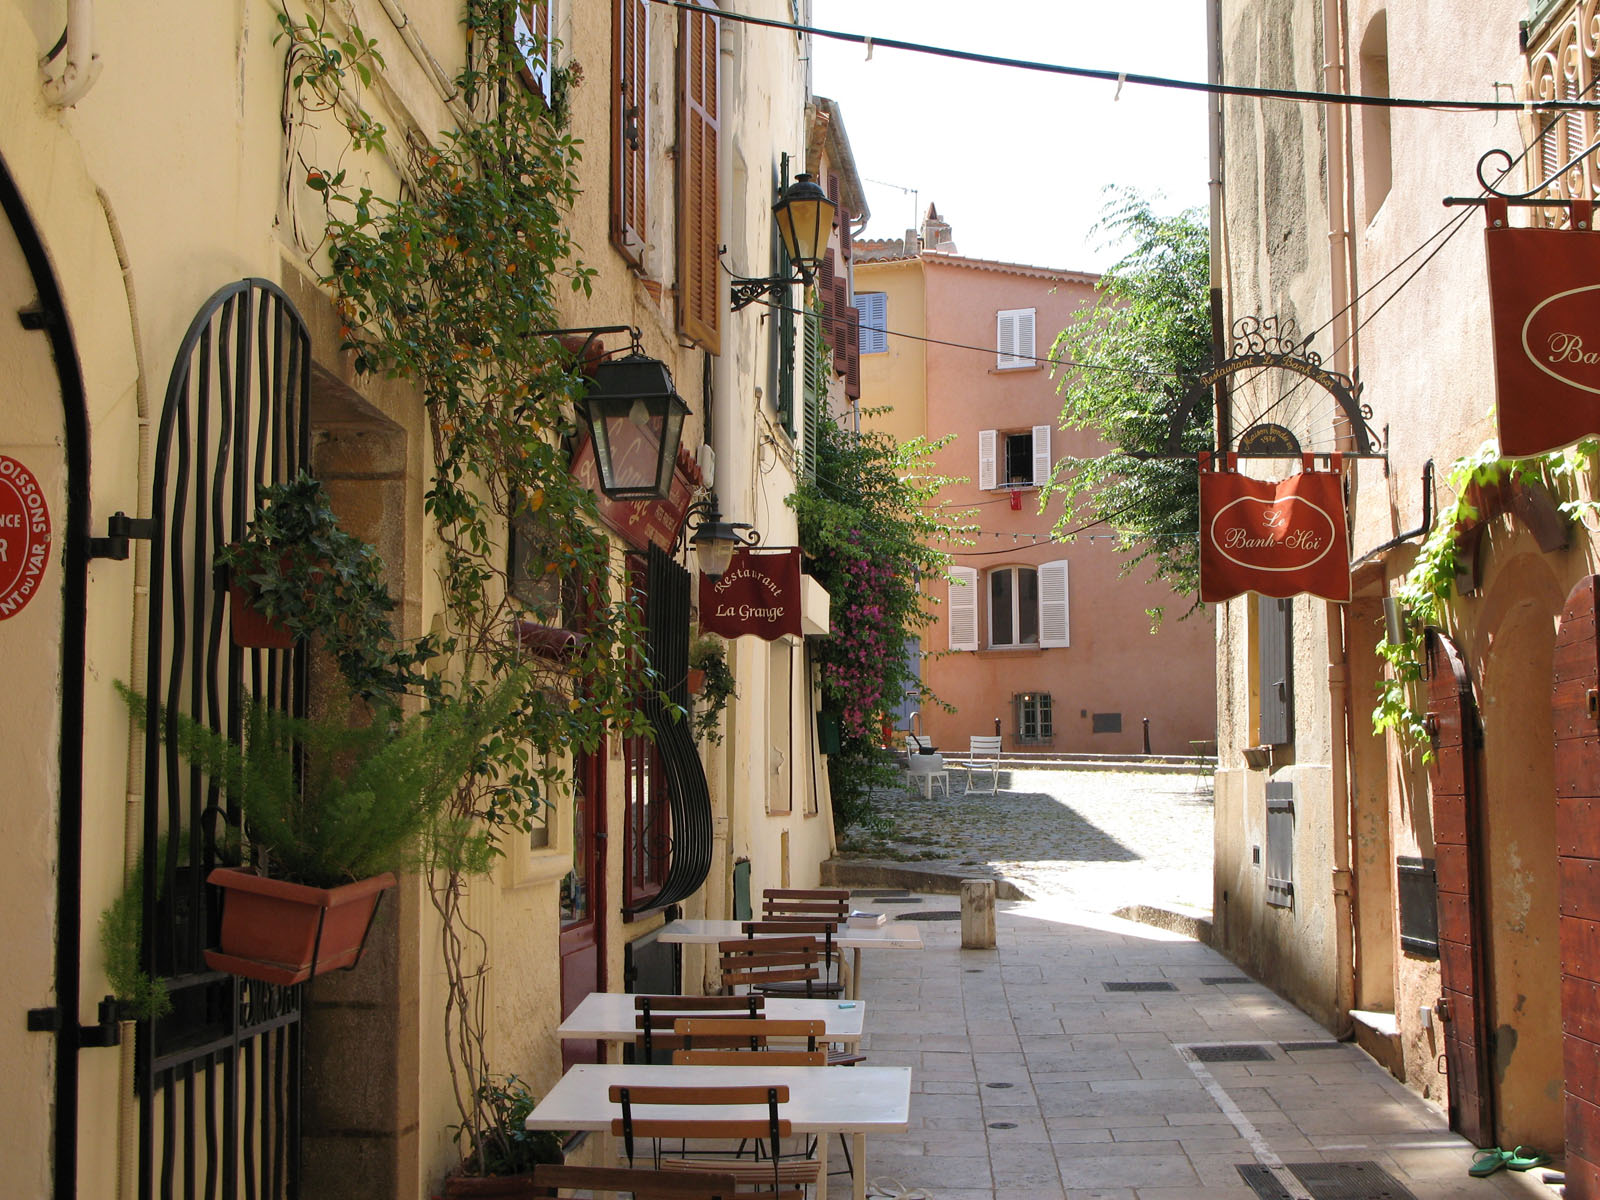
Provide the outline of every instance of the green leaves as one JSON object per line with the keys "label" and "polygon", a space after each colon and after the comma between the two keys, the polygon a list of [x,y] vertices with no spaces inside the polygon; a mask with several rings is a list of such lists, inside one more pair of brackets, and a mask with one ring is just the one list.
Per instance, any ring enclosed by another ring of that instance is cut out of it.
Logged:
{"label": "green leaves", "polygon": [[[1103,456],[1063,460],[1044,494],[1062,497],[1065,511],[1053,532],[1064,539],[1092,524],[1116,530],[1125,573],[1146,562],[1181,595],[1194,595],[1198,589],[1198,481],[1193,461],[1136,457],[1165,453],[1170,422],[1191,377],[1206,369],[1211,353],[1209,314],[1209,233],[1197,209],[1162,218],[1148,199],[1130,190],[1113,190],[1097,229],[1125,246],[1124,256],[1101,277],[1097,304],[1079,314],[1054,342],[1052,356],[1062,360],[1063,427],[1097,431],[1115,450]],[[1183,449],[1193,451],[1211,447],[1211,406],[1198,404],[1183,437]]]}

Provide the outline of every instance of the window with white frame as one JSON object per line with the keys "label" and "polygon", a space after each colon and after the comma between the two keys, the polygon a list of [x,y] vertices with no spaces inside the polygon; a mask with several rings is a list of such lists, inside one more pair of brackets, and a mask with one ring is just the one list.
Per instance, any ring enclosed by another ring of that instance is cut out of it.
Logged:
{"label": "window with white frame", "polygon": [[1023,743],[1034,743],[1047,742],[1053,739],[1052,699],[1050,693],[1030,692],[1015,695],[1017,739]]}
{"label": "window with white frame", "polygon": [[[990,569],[981,580],[977,568],[955,566],[949,569],[948,616],[950,650],[1061,648],[1071,645],[1068,612],[1068,562],[1060,560],[1033,566],[1010,566]],[[980,628],[987,632],[987,639],[980,647]]]}
{"label": "window with white frame", "polygon": [[997,351],[996,368],[1001,370],[1038,367],[1035,351],[1035,308],[999,310],[997,314]]}
{"label": "window with white frame", "polygon": [[855,294],[855,305],[859,313],[859,353],[864,355],[888,353],[887,330],[887,295],[881,291]]}
{"label": "window with white frame", "polygon": [[1037,425],[1029,429],[1012,431],[980,430],[978,437],[978,484],[980,489],[987,490],[1042,486],[1048,481],[1053,464],[1051,452],[1051,426]]}

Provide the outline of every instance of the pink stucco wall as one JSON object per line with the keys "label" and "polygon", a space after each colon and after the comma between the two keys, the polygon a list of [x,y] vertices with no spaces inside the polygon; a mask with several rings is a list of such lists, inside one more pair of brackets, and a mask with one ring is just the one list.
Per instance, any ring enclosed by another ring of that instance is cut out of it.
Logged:
{"label": "pink stucco wall", "polygon": [[[1189,605],[1143,571],[1119,578],[1121,558],[1108,538],[1051,545],[1047,536],[1063,510],[1057,498],[1040,514],[1038,488],[1021,489],[1021,511],[1012,510],[1008,491],[978,489],[980,430],[1018,431],[1049,424],[1052,459],[1095,453],[1100,447],[1093,435],[1059,430],[1058,378],[1047,368],[997,369],[995,351],[961,348],[996,346],[996,312],[1009,309],[1036,309],[1035,354],[1047,356],[1055,336],[1079,307],[1093,303],[1093,277],[925,254],[924,264],[926,431],[930,437],[955,436],[937,457],[944,474],[966,478],[945,491],[952,504],[974,507],[981,532],[971,547],[955,547],[954,563],[979,570],[979,650],[928,657],[924,676],[937,695],[957,708],[953,714],[923,705],[920,725],[939,747],[964,750],[971,735],[994,734],[997,717],[1008,749],[1135,754],[1143,749],[1143,719],[1148,718],[1153,752],[1184,755],[1216,737],[1215,649],[1209,613],[1176,619]],[[1070,645],[1062,649],[989,649],[987,571],[1000,567],[1033,565],[1067,559]],[[1042,691],[1052,696],[1054,736],[1048,744],[1019,744],[1014,695]],[[939,579],[927,588],[941,603],[938,623],[924,633],[924,651],[948,651],[948,584]],[[1121,713],[1121,732],[1092,733],[1095,714]],[[856,291],[874,290],[872,266],[857,263]],[[1146,610],[1159,606],[1168,612],[1160,631],[1152,635]],[[902,384],[897,404],[918,403]],[[887,327],[900,329],[891,307]]]}

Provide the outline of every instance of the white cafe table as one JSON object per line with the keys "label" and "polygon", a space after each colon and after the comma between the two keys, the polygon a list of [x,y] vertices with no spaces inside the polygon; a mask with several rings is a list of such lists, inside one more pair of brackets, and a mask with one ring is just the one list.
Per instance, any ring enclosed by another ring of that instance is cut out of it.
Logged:
{"label": "white cafe table", "polygon": [[[852,968],[847,996],[854,1000],[859,986],[861,950],[868,949],[922,950],[924,946],[920,929],[913,922],[891,922],[871,927],[841,927],[833,937],[834,945],[852,951]],[[745,936],[740,920],[680,919],[668,923],[661,929],[658,940],[665,943],[694,944],[712,944]]]}
{"label": "white cafe table", "polygon": [[[558,1037],[568,1040],[593,1040],[606,1042],[607,1062],[620,1062],[622,1046],[633,1042],[639,1032],[636,1022],[635,994],[629,993],[593,992],[586,996],[558,1028]],[[822,1021],[826,1024],[821,1041],[851,1046],[858,1045],[862,1037],[865,1007],[864,1002],[782,997],[767,997],[761,1012],[766,1019]],[[719,1017],[738,1017],[738,1011],[708,1014]],[[683,1017],[706,1015],[684,1012]]]}
{"label": "white cafe table", "polygon": [[[854,1200],[865,1200],[867,1133],[905,1132],[909,1127],[911,1069],[907,1067],[806,1067],[691,1066],[599,1064],[574,1066],[549,1090],[525,1121],[527,1129],[605,1131],[607,1148],[612,1119],[620,1116],[620,1106],[608,1099],[611,1085],[703,1088],[752,1085],[787,1085],[790,1099],[780,1107],[780,1116],[790,1121],[795,1134],[817,1134],[819,1174],[815,1200],[827,1200],[829,1136],[840,1132],[852,1136]],[[706,1107],[651,1106],[648,1116],[670,1119],[705,1119],[725,1116],[734,1110],[709,1111]],[[748,1116],[765,1116],[751,1106]]]}

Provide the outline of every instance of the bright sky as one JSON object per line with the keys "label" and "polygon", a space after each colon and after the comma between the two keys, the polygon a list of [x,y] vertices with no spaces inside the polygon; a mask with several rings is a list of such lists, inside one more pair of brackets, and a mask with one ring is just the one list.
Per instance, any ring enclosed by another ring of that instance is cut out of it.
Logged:
{"label": "bright sky", "polygon": [[[863,45],[816,38],[813,90],[839,104],[871,212],[866,238],[898,237],[919,225],[931,202],[953,227],[957,251],[966,256],[1074,270],[1102,270],[1119,256],[1089,232],[1101,213],[1106,186],[1121,183],[1164,198],[1155,204],[1160,214],[1206,203],[1206,122],[1201,94],[1138,86],[1088,81],[876,47],[869,62]],[[1195,0],[982,0],[813,0],[813,27],[1048,63],[1202,81],[1205,77],[1204,2]]]}

